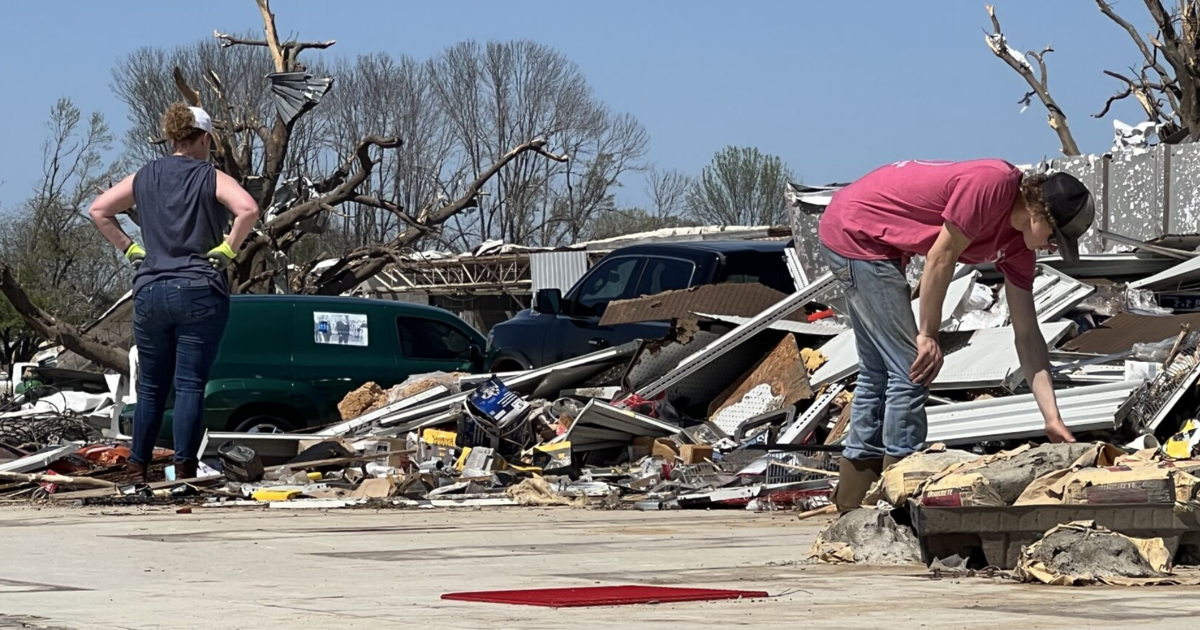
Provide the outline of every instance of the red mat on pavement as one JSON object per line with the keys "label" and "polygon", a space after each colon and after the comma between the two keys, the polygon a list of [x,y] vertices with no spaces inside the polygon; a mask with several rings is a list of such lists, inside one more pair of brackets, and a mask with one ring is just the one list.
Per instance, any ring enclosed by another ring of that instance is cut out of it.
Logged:
{"label": "red mat on pavement", "polygon": [[617,586],[469,592],[443,594],[441,598],[445,600],[453,600],[552,607],[556,608],[567,607],[606,606],[712,600],[769,597],[768,592],[710,589],[623,585]]}

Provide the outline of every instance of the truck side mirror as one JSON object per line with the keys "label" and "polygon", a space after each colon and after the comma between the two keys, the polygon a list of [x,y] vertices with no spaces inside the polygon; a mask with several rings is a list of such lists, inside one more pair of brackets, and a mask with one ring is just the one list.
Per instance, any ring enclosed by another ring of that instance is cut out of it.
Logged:
{"label": "truck side mirror", "polygon": [[535,300],[534,309],[537,313],[549,315],[559,315],[562,311],[562,293],[560,289],[554,288],[540,289],[535,296]]}

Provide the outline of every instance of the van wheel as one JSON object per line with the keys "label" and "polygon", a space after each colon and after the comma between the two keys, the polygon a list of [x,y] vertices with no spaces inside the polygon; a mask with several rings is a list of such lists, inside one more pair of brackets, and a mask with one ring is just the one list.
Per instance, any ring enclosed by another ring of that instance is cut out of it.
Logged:
{"label": "van wheel", "polygon": [[288,421],[278,417],[269,415],[257,415],[246,419],[236,426],[235,432],[254,433],[288,433],[294,430],[293,425]]}

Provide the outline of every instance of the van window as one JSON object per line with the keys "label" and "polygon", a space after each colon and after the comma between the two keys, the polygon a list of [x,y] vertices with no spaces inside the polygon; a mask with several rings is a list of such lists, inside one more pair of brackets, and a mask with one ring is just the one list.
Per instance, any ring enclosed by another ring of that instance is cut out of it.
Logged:
{"label": "van window", "polygon": [[695,266],[692,262],[674,259],[652,257],[648,259],[636,292],[637,296],[652,295],[668,291],[684,289],[689,288]]}
{"label": "van window", "polygon": [[439,360],[471,360],[472,350],[471,340],[463,333],[450,325],[433,320],[407,317],[400,317],[397,321],[401,350],[406,357],[416,359]]}
{"label": "van window", "polygon": [[368,317],[364,314],[324,312],[313,312],[313,321],[314,342],[318,344],[367,347],[369,343]]}

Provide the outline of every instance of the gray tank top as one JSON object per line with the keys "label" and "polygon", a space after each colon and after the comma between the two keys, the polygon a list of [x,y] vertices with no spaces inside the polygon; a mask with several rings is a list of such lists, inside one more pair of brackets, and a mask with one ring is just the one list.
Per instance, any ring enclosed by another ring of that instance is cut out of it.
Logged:
{"label": "gray tank top", "polygon": [[216,199],[216,168],[210,163],[183,156],[167,156],[148,163],[135,174],[133,188],[146,257],[135,278],[134,287],[135,293],[148,284],[162,279],[205,280],[224,293],[228,293],[227,276],[213,268],[206,258],[207,251],[221,244],[231,215]]}

